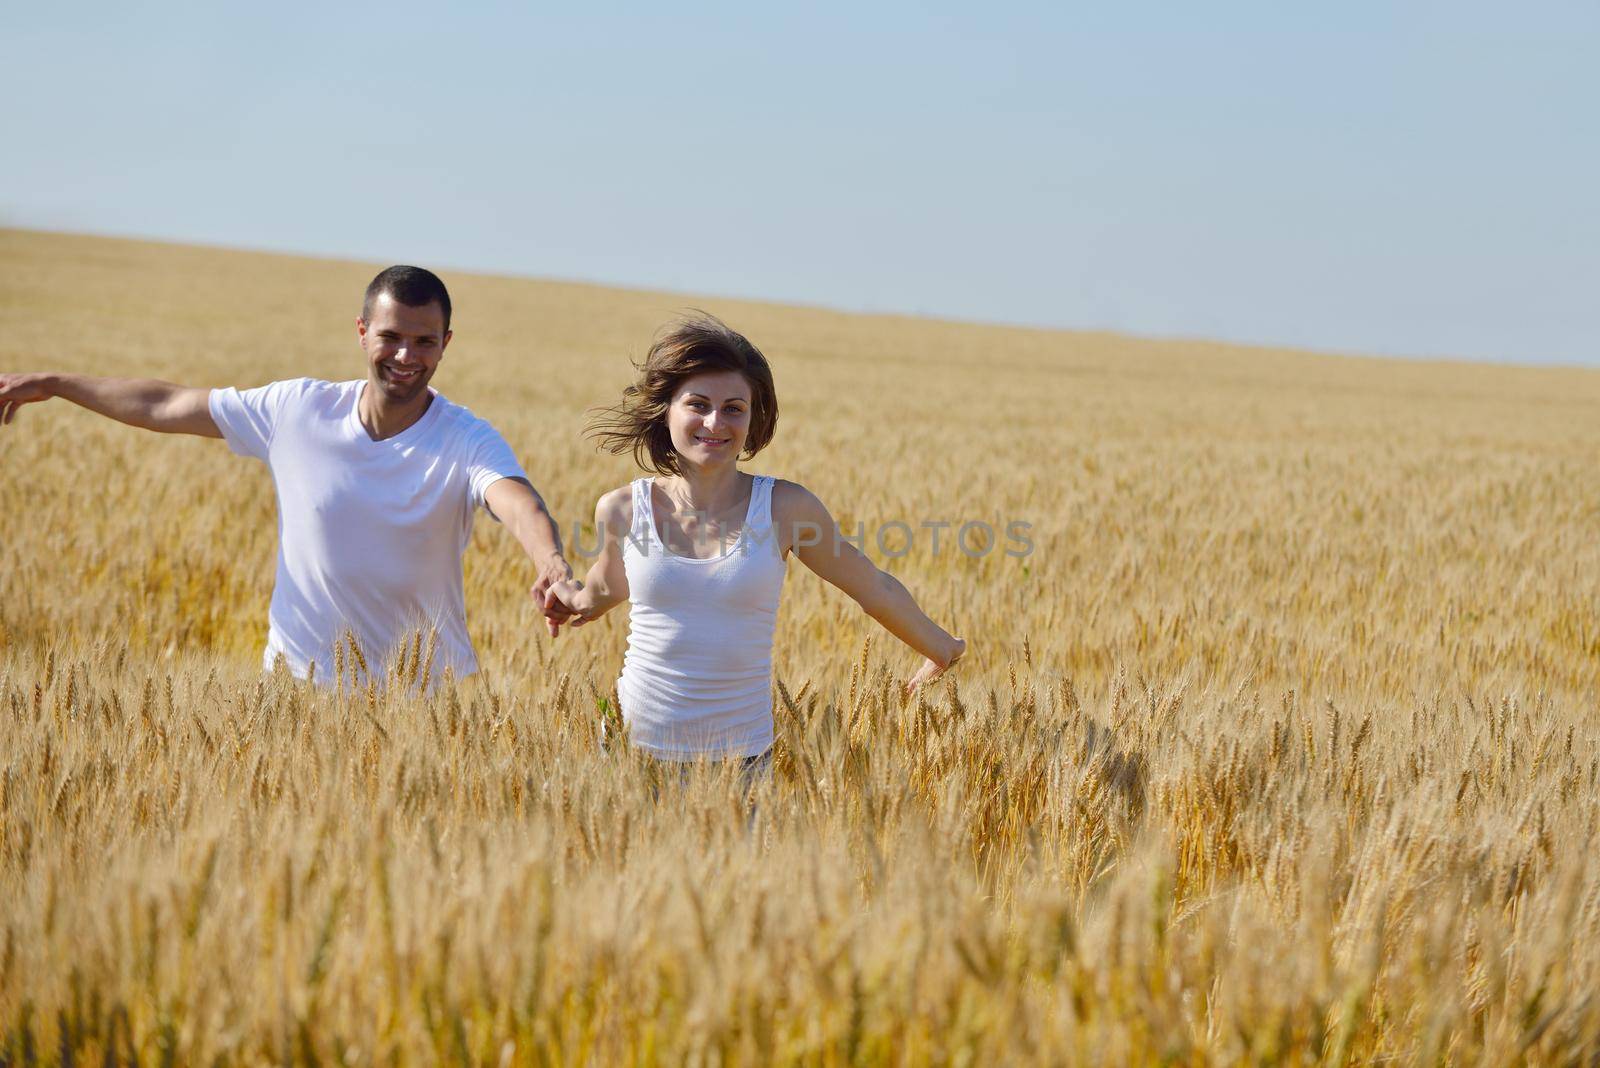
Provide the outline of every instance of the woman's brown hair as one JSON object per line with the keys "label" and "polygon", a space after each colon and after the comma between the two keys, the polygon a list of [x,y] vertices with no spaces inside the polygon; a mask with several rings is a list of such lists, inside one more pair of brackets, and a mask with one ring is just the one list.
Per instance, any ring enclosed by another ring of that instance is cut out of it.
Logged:
{"label": "woman's brown hair", "polygon": [[596,411],[585,431],[601,449],[616,454],[631,453],[639,467],[660,474],[682,474],[667,424],[667,411],[683,381],[696,374],[737,371],[749,382],[752,394],[750,423],[741,458],[750,459],[770,442],[777,422],[778,406],[770,367],[761,352],[744,337],[708,313],[697,311],[671,325],[653,344],[642,362],[636,364],[638,378],[624,390],[622,402]]}

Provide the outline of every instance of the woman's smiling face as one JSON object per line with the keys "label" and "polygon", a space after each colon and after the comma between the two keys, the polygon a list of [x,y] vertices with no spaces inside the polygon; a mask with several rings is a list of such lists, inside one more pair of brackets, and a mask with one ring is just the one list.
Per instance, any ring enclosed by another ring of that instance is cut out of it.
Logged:
{"label": "woman's smiling face", "polygon": [[735,370],[694,375],[682,381],[673,397],[666,417],[674,449],[686,462],[699,466],[734,460],[741,455],[750,426],[752,389],[745,376]]}

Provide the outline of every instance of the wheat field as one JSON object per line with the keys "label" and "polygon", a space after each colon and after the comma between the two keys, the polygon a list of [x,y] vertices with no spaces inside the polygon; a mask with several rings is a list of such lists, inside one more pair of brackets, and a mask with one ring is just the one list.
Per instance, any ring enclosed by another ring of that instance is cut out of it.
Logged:
{"label": "wheat field", "polygon": [[[509,537],[481,517],[466,562],[468,619],[485,671],[423,699],[401,687],[340,695],[259,671],[276,538],[270,476],[217,442],[144,434],[57,402],[25,408],[0,447],[0,1063],[347,1064],[1595,1064],[1600,1053],[1600,371],[1397,361],[935,322],[443,272],[456,300],[456,335],[434,384],[500,428],[570,536],[599,493],[635,475],[581,438],[586,407],[611,402],[658,327],[686,305],[708,308],[751,337],[773,361],[782,410],[776,441],[749,468],[804,482],[846,525],[951,521],[939,554],[922,533],[902,557],[868,546],[973,652],[944,682],[908,703],[897,692],[916,660],[833,589],[791,564],[774,652],[779,739],[774,776],[747,800],[725,770],[701,768],[682,785],[595,741],[595,725],[620,667],[626,611],[551,643],[523,593],[534,576]],[[210,386],[363,374],[352,323],[374,266],[0,230],[0,367],[146,375]],[[961,522],[1031,523],[1031,554],[966,556],[947,544]]]}

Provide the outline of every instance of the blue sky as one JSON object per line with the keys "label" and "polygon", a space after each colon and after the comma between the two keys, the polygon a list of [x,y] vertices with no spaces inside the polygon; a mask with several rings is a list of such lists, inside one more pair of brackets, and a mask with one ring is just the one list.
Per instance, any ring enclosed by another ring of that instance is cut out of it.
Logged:
{"label": "blue sky", "polygon": [[1285,344],[1336,350],[1600,365],[1600,209],[1600,4],[1403,3],[988,5],[615,5],[596,13],[533,5],[134,4],[10,5],[0,17],[1,224],[110,233],[946,317]]}

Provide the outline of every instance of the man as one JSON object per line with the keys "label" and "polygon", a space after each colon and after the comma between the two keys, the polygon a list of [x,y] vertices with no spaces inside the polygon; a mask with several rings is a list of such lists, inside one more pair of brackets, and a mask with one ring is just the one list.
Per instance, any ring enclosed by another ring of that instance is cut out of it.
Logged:
{"label": "man", "polygon": [[124,423],[155,431],[223,438],[235,453],[267,461],[276,486],[281,531],[264,664],[270,669],[280,657],[297,676],[335,682],[335,647],[354,638],[361,654],[345,648],[356,683],[364,683],[362,666],[379,678],[387,659],[421,629],[435,655],[426,669],[435,681],[447,669],[462,677],[478,667],[466,628],[461,558],[468,544],[475,507],[482,506],[518,540],[538,571],[532,597],[542,608],[549,585],[571,577],[555,523],[504,440],[488,423],[435,392],[429,384],[451,338],[449,294],[434,273],[408,265],[381,271],[367,289],[356,332],[367,361],[366,378],[340,383],[298,378],[248,390],[191,388],[158,381],[44,373],[0,375],[0,426],[11,424],[20,405],[58,397]]}

